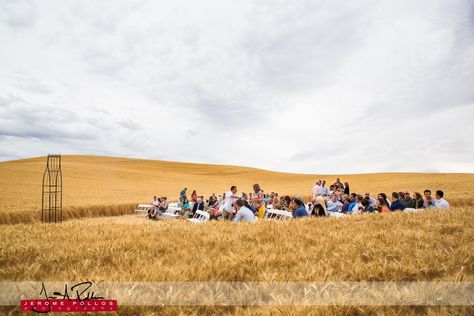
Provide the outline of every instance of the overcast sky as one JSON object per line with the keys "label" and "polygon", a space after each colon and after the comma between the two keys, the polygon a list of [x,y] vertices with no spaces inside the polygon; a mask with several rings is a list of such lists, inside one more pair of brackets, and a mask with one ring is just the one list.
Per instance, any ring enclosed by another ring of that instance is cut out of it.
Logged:
{"label": "overcast sky", "polygon": [[100,155],[240,165],[290,172],[313,173],[354,173],[387,171],[474,172],[474,2],[470,0],[447,0],[269,1],[83,1],[36,1],[0,0],[0,161],[55,153]]}

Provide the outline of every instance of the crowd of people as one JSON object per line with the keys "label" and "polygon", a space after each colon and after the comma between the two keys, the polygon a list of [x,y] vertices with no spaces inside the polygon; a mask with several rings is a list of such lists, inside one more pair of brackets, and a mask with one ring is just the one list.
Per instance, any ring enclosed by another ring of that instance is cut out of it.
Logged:
{"label": "crowd of people", "polygon": [[[186,218],[193,217],[198,210],[209,213],[211,219],[219,219],[238,222],[242,221],[253,222],[264,217],[268,208],[290,212],[294,218],[313,216],[345,216],[366,213],[381,213],[399,211],[413,212],[421,209],[440,208],[448,208],[449,204],[444,198],[444,191],[436,190],[434,198],[430,189],[425,189],[422,196],[418,191],[411,194],[407,191],[399,192],[392,192],[389,197],[384,192],[378,193],[376,197],[367,192],[363,195],[350,191],[349,182],[342,183],[338,177],[335,182],[328,187],[325,180],[318,180],[312,189],[310,201],[306,204],[302,197],[285,195],[281,197],[277,192],[265,193],[258,183],[253,185],[253,192],[247,193],[243,192],[239,194],[237,186],[231,186],[229,191],[217,196],[213,194],[206,199],[194,190],[188,200],[186,187],[180,192],[177,207],[181,209],[180,216]],[[168,202],[166,197],[159,197],[154,196],[149,213],[149,218],[156,218],[168,209]]]}

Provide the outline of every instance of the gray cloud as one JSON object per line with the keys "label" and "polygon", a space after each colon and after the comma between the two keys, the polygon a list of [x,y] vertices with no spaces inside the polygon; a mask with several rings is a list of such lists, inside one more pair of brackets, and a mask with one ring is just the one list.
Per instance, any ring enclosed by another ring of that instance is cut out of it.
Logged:
{"label": "gray cloud", "polygon": [[47,0],[40,3],[25,1],[0,2],[1,49],[0,62],[0,160],[43,154],[45,150],[69,153],[84,153],[247,165],[294,172],[446,171],[474,171],[474,132],[470,119],[474,113],[474,27],[474,5],[468,0],[377,1],[373,0],[345,1],[200,1],[124,1],[119,3]]}
{"label": "gray cloud", "polygon": [[28,29],[32,28],[35,24],[36,18],[36,6],[32,1],[28,0],[18,0],[14,1],[0,1],[0,22],[2,22],[7,26],[13,29],[21,30]]}

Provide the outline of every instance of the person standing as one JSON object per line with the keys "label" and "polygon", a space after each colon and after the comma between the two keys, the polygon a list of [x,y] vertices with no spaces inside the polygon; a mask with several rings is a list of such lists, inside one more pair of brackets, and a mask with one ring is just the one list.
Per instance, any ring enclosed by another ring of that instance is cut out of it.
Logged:
{"label": "person standing", "polygon": [[187,199],[186,192],[187,194],[187,188],[184,188],[184,189],[180,191],[180,197],[183,199]]}
{"label": "person standing", "polygon": [[321,185],[321,180],[318,180],[315,184],[312,189],[312,193],[313,199],[317,196],[319,196],[321,193],[320,189]]}
{"label": "person standing", "polygon": [[233,217],[234,209],[234,204],[235,200],[239,198],[236,194],[237,192],[237,188],[234,184],[234,186],[231,186],[230,191],[228,191],[225,195],[224,205],[222,213],[222,218],[225,220],[231,221]]}
{"label": "person standing", "polygon": [[261,189],[259,184],[254,184],[253,186],[254,192],[252,200],[252,205],[255,209],[257,214],[257,218],[262,219],[265,213],[265,203],[264,199],[265,199],[264,193]]}
{"label": "person standing", "polygon": [[344,194],[349,195],[350,195],[350,191],[349,184],[348,182],[344,182]]}
{"label": "person standing", "polygon": [[196,190],[193,190],[192,194],[191,195],[191,200],[192,202],[196,202],[197,200],[197,194]]}
{"label": "person standing", "polygon": [[340,178],[337,178],[335,183],[333,184],[336,188],[337,189],[344,189],[344,186],[340,180]]}
{"label": "person standing", "polygon": [[329,196],[329,189],[325,186],[326,184],[326,180],[323,180],[321,184],[320,191],[321,195],[327,197]]}

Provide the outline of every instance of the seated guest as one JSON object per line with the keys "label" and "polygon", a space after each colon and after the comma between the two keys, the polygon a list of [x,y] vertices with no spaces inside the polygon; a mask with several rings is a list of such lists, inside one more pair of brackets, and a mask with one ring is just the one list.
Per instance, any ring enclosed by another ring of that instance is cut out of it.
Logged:
{"label": "seated guest", "polygon": [[370,198],[366,196],[366,197],[363,198],[361,202],[362,206],[364,207],[363,212],[369,212],[371,213],[375,211],[375,209],[376,208],[372,207]]}
{"label": "seated guest", "polygon": [[403,192],[403,200],[401,201],[405,208],[414,208],[414,202],[411,197],[408,191],[404,191],[406,192]]}
{"label": "seated guest", "polygon": [[201,197],[197,197],[196,199],[196,203],[194,203],[192,210],[192,215],[194,216],[197,210],[199,210],[204,211],[204,207],[203,198]]}
{"label": "seated guest", "polygon": [[381,197],[377,199],[377,211],[380,213],[385,213],[390,212],[390,209],[388,204],[386,200]]}
{"label": "seated guest", "polygon": [[212,206],[210,203],[209,208],[210,220],[214,219],[215,220],[222,216],[221,204],[220,204],[218,199],[217,198],[212,200]]}
{"label": "seated guest", "polygon": [[362,204],[363,199],[364,199],[362,195],[358,194],[355,199],[355,203],[351,209],[350,210],[351,214],[359,214],[363,212],[364,208],[364,207]]}
{"label": "seated guest", "polygon": [[275,209],[275,204],[278,204],[279,202],[280,197],[279,197],[278,193],[275,192],[274,195],[272,202],[272,205]]}
{"label": "seated guest", "polygon": [[214,195],[213,195],[209,197],[208,206],[209,209],[214,208],[218,208],[219,201],[218,200],[216,196]]}
{"label": "seated guest", "polygon": [[424,208],[424,201],[420,193],[418,192],[414,192],[416,193],[413,193],[414,208],[416,209],[420,209]]}
{"label": "seated guest", "polygon": [[348,212],[351,212],[352,210],[352,209],[356,203],[356,199],[357,195],[356,193],[351,193],[350,196],[349,200],[350,202],[348,209]]}
{"label": "seated guest", "polygon": [[433,208],[435,204],[435,200],[431,195],[431,190],[427,189],[424,192],[425,199],[424,206],[426,208]]}
{"label": "seated guest", "polygon": [[391,203],[388,199],[386,194],[384,193],[379,193],[378,195],[378,199],[382,198],[385,202],[390,209]]}
{"label": "seated guest", "polygon": [[274,209],[280,209],[281,207],[282,201],[284,201],[284,197],[278,197],[277,199],[277,195],[274,200],[272,205]]}
{"label": "seated guest", "polygon": [[448,202],[444,199],[444,192],[440,190],[437,190],[436,193],[436,201],[434,205],[436,209],[445,208],[449,208],[450,206]]}
{"label": "seated guest", "polygon": [[293,217],[296,218],[304,217],[308,217],[308,214],[305,207],[303,201],[299,198],[297,197],[292,200],[292,208],[294,208]]}
{"label": "seated guest", "polygon": [[158,215],[160,215],[168,209],[168,206],[167,197],[161,197],[160,202],[158,209]]}
{"label": "seated guest", "polygon": [[349,195],[345,194],[343,194],[342,197],[342,201],[341,201],[343,205],[342,208],[342,213],[347,213],[349,209],[350,203]]}
{"label": "seated guest", "polygon": [[392,199],[391,208],[390,206],[391,211],[402,210],[402,212],[405,208],[405,207],[402,202],[401,204],[400,197],[399,193],[395,192],[393,192],[392,195]]}
{"label": "seated guest", "polygon": [[248,195],[246,193],[242,193],[242,198],[241,198],[244,202],[244,206],[251,210],[251,211],[255,213],[257,211],[255,207],[253,205],[249,204],[248,199]]}
{"label": "seated guest", "polygon": [[249,208],[245,207],[243,199],[239,199],[235,202],[234,206],[234,210],[235,209],[237,213],[234,219],[234,221],[239,222],[255,222],[256,218],[253,211],[252,212]]}
{"label": "seated guest", "polygon": [[147,212],[148,218],[150,218],[154,217],[156,210],[156,209],[159,205],[160,202],[159,201],[156,195],[155,197],[154,195],[153,200],[150,209],[149,208]]}
{"label": "seated guest", "polygon": [[218,198],[213,193],[213,195],[209,197],[209,207],[208,205],[209,214],[211,214],[210,220],[211,219],[217,219],[219,212],[219,208],[220,204]]}
{"label": "seated guest", "polygon": [[180,215],[186,218],[188,217],[190,210],[190,205],[188,200],[185,196],[184,198],[180,196],[178,204],[178,208],[179,206],[181,209]]}
{"label": "seated guest", "polygon": [[371,197],[369,192],[367,192],[366,191],[365,196],[369,201],[370,206],[374,209],[376,208],[376,200],[372,197]]}
{"label": "seated guest", "polygon": [[313,204],[313,215],[318,217],[327,216],[328,216],[326,201],[324,197],[323,196],[319,196],[315,198]]}
{"label": "seated guest", "polygon": [[289,211],[290,210],[290,206],[291,202],[292,201],[290,196],[286,195],[288,196],[284,196],[280,203],[280,209],[283,210]]}
{"label": "seated guest", "polygon": [[336,194],[332,194],[330,199],[327,204],[327,211],[330,212],[341,212],[342,210],[343,205],[342,203],[338,201],[337,196]]}
{"label": "seated guest", "polygon": [[347,210],[349,213],[352,212],[352,209],[357,202],[356,201],[357,194],[355,193],[351,193],[350,197],[349,195],[349,200],[350,204],[349,205],[349,209]]}

